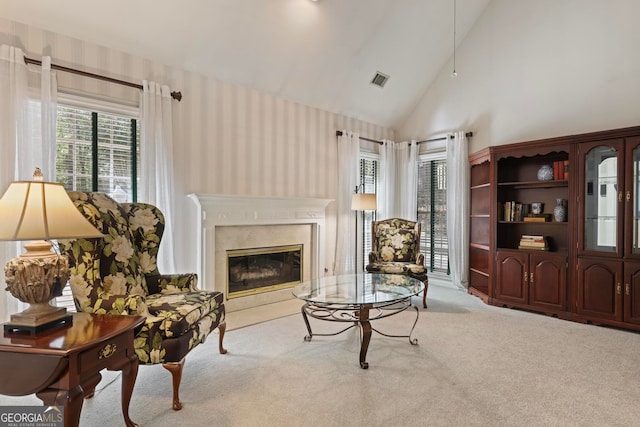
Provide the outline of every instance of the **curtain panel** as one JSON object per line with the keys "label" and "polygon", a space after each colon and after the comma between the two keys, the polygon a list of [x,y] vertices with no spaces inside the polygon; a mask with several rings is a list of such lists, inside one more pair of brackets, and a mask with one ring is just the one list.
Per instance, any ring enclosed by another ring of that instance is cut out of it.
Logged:
{"label": "curtain panel", "polygon": [[378,189],[378,209],[377,216],[379,220],[397,217],[415,221],[417,217],[417,177],[418,173],[417,156],[417,145],[416,141],[396,143],[392,141],[384,140],[380,150],[380,164]]}
{"label": "curtain panel", "polygon": [[176,209],[175,205],[173,151],[172,106],[171,89],[166,85],[161,85],[155,82],[144,80],[140,103],[141,109],[141,139],[140,150],[141,162],[140,185],[139,189],[140,201],[155,205],[162,211],[165,217],[165,229],[157,260],[159,269],[168,273],[175,273],[174,237],[174,213]]}
{"label": "curtain panel", "polygon": [[453,138],[448,137],[446,150],[447,172],[447,227],[450,271],[452,283],[457,286],[464,288],[468,288],[468,258],[469,236],[469,211],[470,207],[469,198],[469,183],[470,175],[468,157],[468,141],[463,130],[453,133]]}
{"label": "curtain panel", "polygon": [[[7,45],[0,45],[0,90],[3,95],[0,99],[0,147],[2,154],[0,158],[0,189],[2,195],[12,181],[19,180],[32,180],[35,168],[40,167],[46,181],[55,181],[57,85],[55,73],[51,69],[51,58],[47,56],[42,58],[42,67],[27,67],[24,52],[19,48]],[[5,291],[0,298],[0,321],[8,320],[9,314],[22,309],[21,303]],[[20,243],[10,242],[0,242],[0,258],[2,262],[19,255],[22,251]],[[5,289],[4,275],[0,275],[0,286]]]}
{"label": "curtain panel", "polygon": [[337,148],[338,152],[338,173],[337,204],[336,245],[334,268],[334,275],[349,273],[355,272],[356,231],[355,223],[357,212],[351,210],[351,199],[355,189],[359,182],[359,172],[360,142],[358,133],[343,130],[342,135],[338,136]]}

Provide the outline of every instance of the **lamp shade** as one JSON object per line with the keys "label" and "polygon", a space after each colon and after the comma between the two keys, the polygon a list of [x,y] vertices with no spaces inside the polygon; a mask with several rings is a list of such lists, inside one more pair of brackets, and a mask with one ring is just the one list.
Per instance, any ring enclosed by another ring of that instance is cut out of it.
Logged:
{"label": "lamp shade", "polygon": [[377,210],[377,205],[376,194],[357,193],[352,195],[352,199],[351,208],[353,210]]}
{"label": "lamp shade", "polygon": [[20,241],[25,240],[39,240],[104,237],[101,233],[76,209],[62,184],[38,181],[18,181],[10,184],[8,188],[0,200],[0,240]]}

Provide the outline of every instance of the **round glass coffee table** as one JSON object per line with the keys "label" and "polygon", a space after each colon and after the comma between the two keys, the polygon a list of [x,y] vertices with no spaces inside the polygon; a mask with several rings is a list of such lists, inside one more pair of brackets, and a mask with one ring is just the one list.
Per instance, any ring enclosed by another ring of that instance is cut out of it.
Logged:
{"label": "round glass coffee table", "polygon": [[[318,336],[334,336],[360,325],[362,335],[359,361],[361,368],[367,369],[366,355],[373,330],[386,337],[408,338],[411,345],[417,345],[417,339],[411,337],[419,316],[419,309],[411,303],[411,297],[418,294],[424,290],[424,284],[419,280],[402,275],[362,273],[357,274],[323,277],[304,282],[293,288],[292,292],[295,297],[305,301],[301,310],[308,332],[305,341],[310,341],[314,335],[311,329],[308,317],[326,321],[351,323],[345,328],[332,334],[314,334]],[[379,331],[371,326],[370,321],[395,315],[411,307],[415,309],[416,317],[408,335],[390,335]]]}

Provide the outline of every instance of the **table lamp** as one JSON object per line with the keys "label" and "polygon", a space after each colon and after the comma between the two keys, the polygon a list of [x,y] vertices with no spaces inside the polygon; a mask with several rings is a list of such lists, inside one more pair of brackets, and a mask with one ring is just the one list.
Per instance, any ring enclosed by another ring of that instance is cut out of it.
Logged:
{"label": "table lamp", "polygon": [[0,200],[0,241],[31,241],[23,245],[27,251],[16,258],[9,260],[5,267],[5,278],[7,289],[15,298],[30,305],[27,309],[19,313],[12,314],[10,322],[5,325],[5,332],[34,334],[47,329],[71,322],[71,316],[66,313],[66,309],[53,306],[49,301],[60,295],[69,278],[68,258],[52,251],[51,239],[98,238],[104,236],[75,207],[62,184],[48,182],[44,182],[40,169],[36,168],[33,181],[18,181],[11,183]]}
{"label": "table lamp", "polygon": [[358,250],[357,245],[358,215],[358,211],[371,210],[377,210],[377,203],[376,194],[358,193],[359,187],[356,187],[355,192],[352,197],[351,209],[356,211],[355,236],[355,259],[354,261],[355,271],[353,272],[358,273],[357,265],[358,261],[357,256]]}

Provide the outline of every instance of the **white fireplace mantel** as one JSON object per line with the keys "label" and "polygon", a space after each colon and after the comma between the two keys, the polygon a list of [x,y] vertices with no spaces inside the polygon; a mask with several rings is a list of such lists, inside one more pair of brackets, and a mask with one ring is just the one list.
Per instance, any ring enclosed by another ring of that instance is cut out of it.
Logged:
{"label": "white fireplace mantel", "polygon": [[220,284],[215,283],[216,275],[214,257],[216,252],[215,243],[216,228],[225,226],[280,225],[307,224],[311,225],[311,278],[319,277],[321,269],[324,265],[325,251],[325,209],[332,199],[271,197],[209,194],[190,194],[189,196],[197,206],[197,224],[201,224],[197,235],[198,245],[197,271],[207,289],[221,290]]}

